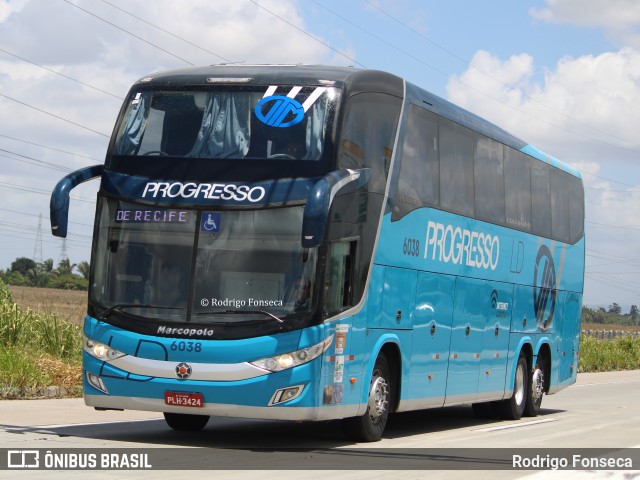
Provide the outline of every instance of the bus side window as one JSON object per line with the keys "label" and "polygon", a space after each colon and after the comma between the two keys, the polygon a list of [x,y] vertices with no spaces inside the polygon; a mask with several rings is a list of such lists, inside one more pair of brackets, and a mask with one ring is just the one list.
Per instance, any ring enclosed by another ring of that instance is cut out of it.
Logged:
{"label": "bus side window", "polygon": [[372,168],[372,173],[368,188],[370,192],[384,193],[391,160],[401,106],[401,100],[396,97],[379,93],[368,92],[356,94],[349,99],[349,105],[343,124],[338,154],[338,168]]}
{"label": "bus side window", "polygon": [[470,130],[445,119],[440,119],[439,129],[440,151],[440,199],[443,209],[464,215],[473,217],[475,208],[474,179],[474,136]]}
{"label": "bus side window", "polygon": [[506,148],[504,162],[505,197],[506,217],[506,226],[525,231],[531,231],[532,221],[531,178],[530,160],[528,156],[511,148]]}
{"label": "bus side window", "polygon": [[570,176],[569,179],[569,198],[570,232],[570,239],[571,243],[577,242],[581,238],[584,233],[584,191],[582,182],[579,178]]}
{"label": "bus side window", "polygon": [[531,165],[532,208],[533,206],[532,214],[533,230],[536,235],[547,237],[551,237],[551,198],[549,178],[550,174],[550,166],[542,162],[532,158]]}
{"label": "bus side window", "polygon": [[438,119],[433,113],[411,104],[409,110],[399,154],[400,162],[396,191],[392,194],[394,201],[393,220],[401,218],[412,211],[423,206],[438,206],[440,195],[440,169],[438,153]]}
{"label": "bus side window", "polygon": [[550,177],[551,197],[551,225],[553,237],[563,242],[570,242],[570,237],[569,197],[569,174],[566,173],[556,168],[552,168]]}
{"label": "bus side window", "polygon": [[476,218],[500,225],[505,223],[504,159],[503,146],[498,142],[482,135],[476,135],[474,172],[475,178],[475,206]]}
{"label": "bus side window", "polygon": [[324,288],[325,294],[325,316],[328,317],[336,314],[352,306],[353,298],[353,282],[356,247],[356,241],[337,241],[330,245],[326,271]]}

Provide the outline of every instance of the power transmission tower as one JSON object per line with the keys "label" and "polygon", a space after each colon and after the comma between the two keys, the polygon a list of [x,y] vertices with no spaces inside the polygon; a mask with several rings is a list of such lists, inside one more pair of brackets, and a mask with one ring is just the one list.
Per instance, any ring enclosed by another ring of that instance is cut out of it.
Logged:
{"label": "power transmission tower", "polygon": [[63,260],[67,260],[68,258],[67,248],[66,243],[66,238],[63,238],[59,256],[58,264],[60,264]]}
{"label": "power transmission tower", "polygon": [[32,260],[37,263],[43,263],[42,242],[42,215],[40,212],[38,226],[36,237],[33,254]]}

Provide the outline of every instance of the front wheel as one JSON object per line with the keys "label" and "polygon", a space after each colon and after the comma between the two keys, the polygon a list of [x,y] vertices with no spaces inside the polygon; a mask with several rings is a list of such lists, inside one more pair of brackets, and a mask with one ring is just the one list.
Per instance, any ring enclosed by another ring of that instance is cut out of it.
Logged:
{"label": "front wheel", "polygon": [[526,403],[529,393],[529,386],[528,363],[522,351],[519,356],[516,368],[513,391],[511,398],[501,401],[498,405],[499,414],[502,418],[512,420],[517,420],[521,418],[524,412]]}
{"label": "front wheel", "polygon": [[388,419],[390,402],[391,383],[390,370],[388,362],[384,354],[380,353],[375,363],[373,370],[369,389],[367,410],[363,416],[343,419],[342,424],[344,433],[350,440],[371,442],[380,440]]}
{"label": "front wheel", "polygon": [[165,412],[163,415],[167,424],[173,429],[179,431],[198,431],[203,429],[206,425],[210,417],[207,415],[196,415],[172,413]]}

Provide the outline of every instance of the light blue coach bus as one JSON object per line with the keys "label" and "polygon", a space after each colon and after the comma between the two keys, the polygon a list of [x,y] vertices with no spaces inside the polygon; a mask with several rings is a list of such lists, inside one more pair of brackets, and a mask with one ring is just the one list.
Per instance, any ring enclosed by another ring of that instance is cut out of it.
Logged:
{"label": "light blue coach bus", "polygon": [[181,430],[203,429],[210,416],[297,420],[341,419],[347,437],[368,442],[381,438],[389,413],[470,403],[477,414],[512,419],[538,414],[543,397],[576,382],[584,265],[584,193],[579,173],[492,124],[389,73],[326,66],[214,66],[154,74],[138,81],[129,92],[116,124],[104,164],[77,171],[58,182],[51,199],[52,232],[66,236],[70,189],[91,178],[100,178],[91,266],[88,312],[84,324],[84,395],[86,404],[99,409],[131,409],[163,412],[170,427]]}

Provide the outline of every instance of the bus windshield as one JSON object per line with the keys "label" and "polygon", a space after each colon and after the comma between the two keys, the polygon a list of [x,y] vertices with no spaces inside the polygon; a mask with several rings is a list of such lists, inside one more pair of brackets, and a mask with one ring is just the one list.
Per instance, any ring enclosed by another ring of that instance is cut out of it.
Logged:
{"label": "bus windshield", "polygon": [[184,209],[163,209],[101,198],[99,208],[96,249],[102,254],[95,256],[91,282],[90,299],[102,320],[117,312],[149,319],[231,324],[249,320],[286,321],[287,316],[303,314],[312,309],[317,254],[315,249],[302,249],[300,240],[303,206],[264,210],[220,211],[200,211]]}
{"label": "bus windshield", "polygon": [[338,91],[333,88],[318,86],[282,86],[240,87],[220,86],[216,88],[196,90],[177,90],[150,88],[133,90],[126,102],[126,107],[116,130],[117,134],[111,153],[118,156],[160,156],[227,159],[289,159],[318,161],[322,157],[326,135],[338,102]]}

